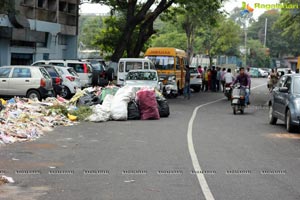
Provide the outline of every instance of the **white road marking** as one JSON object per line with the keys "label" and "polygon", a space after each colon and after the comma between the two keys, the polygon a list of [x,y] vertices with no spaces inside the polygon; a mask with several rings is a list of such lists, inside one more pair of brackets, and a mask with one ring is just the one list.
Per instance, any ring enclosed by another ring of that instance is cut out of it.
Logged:
{"label": "white road marking", "polygon": [[[188,147],[192,162],[194,169],[194,171],[199,172],[203,171],[202,170],[198,160],[197,154],[196,154],[193,142],[193,132],[192,132],[194,120],[197,114],[197,111],[201,108],[215,103],[225,99],[226,98],[223,98],[213,101],[200,105],[195,108],[191,117],[189,121],[187,133],[187,137]],[[214,200],[213,194],[212,193],[208,185],[204,175],[203,173],[195,173],[199,182],[201,188],[204,196],[206,200]],[[266,85],[267,84],[262,84],[251,88],[251,90],[255,89],[262,86]]]}

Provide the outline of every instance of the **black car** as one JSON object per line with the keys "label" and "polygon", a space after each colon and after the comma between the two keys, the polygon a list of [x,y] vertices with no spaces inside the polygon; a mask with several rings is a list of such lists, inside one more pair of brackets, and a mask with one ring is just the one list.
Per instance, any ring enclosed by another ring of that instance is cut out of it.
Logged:
{"label": "black car", "polygon": [[54,91],[54,96],[56,97],[57,95],[61,95],[62,92],[65,88],[64,84],[63,86],[62,83],[63,79],[62,78],[59,74],[57,70],[56,70],[54,66],[50,65],[39,65],[45,68],[48,72],[50,75],[52,79],[52,83]]}

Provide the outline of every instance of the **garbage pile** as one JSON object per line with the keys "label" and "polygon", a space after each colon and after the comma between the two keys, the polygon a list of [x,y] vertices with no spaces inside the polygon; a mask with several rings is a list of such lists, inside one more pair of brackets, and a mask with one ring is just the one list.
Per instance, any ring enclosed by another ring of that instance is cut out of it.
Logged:
{"label": "garbage pile", "polygon": [[[108,87],[102,90],[100,97],[100,104],[93,105],[91,106],[93,114],[90,115],[86,120],[93,122],[103,122],[111,120],[137,120],[160,119],[160,117],[168,117],[170,113],[169,108],[167,101],[162,94],[158,91],[152,88],[143,88],[139,89],[134,87],[126,86],[120,88],[112,87]],[[90,97],[90,103],[93,97]]]}
{"label": "garbage pile", "polygon": [[6,144],[21,141],[33,140],[41,136],[44,132],[48,131],[57,126],[70,126],[82,120],[94,122],[103,122],[111,120],[138,120],[159,119],[162,117],[168,117],[170,113],[167,101],[161,93],[153,88],[138,88],[127,86],[121,88],[114,86],[108,86],[104,88],[98,87],[92,87],[77,91],[75,95],[69,100],[63,98],[58,96],[57,98],[52,97],[42,101],[16,97],[6,101],[0,98],[0,144]]}
{"label": "garbage pile", "polygon": [[7,144],[16,142],[21,141],[33,140],[39,137],[46,131],[51,131],[54,127],[62,125],[63,126],[69,126],[74,124],[64,113],[66,102],[59,101],[57,98],[48,98],[42,102],[35,100],[24,98],[15,97],[7,101],[1,99],[0,122],[0,144]]}

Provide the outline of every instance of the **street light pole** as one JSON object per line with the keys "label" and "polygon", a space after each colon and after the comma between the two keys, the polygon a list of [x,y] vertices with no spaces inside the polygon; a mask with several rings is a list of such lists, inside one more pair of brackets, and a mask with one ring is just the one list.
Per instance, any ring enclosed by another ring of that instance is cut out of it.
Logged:
{"label": "street light pole", "polygon": [[245,24],[244,30],[245,34],[245,42],[244,46],[245,50],[245,67],[247,67],[247,33],[246,22]]}
{"label": "street light pole", "polygon": [[267,33],[267,17],[265,20],[265,32],[264,36],[265,34],[264,41],[264,47],[266,47],[266,43]]}

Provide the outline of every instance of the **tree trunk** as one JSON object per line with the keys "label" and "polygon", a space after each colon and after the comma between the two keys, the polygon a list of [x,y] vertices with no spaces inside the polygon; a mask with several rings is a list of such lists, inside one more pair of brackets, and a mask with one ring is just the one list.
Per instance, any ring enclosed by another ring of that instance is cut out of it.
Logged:
{"label": "tree trunk", "polygon": [[[125,49],[127,53],[127,57],[138,57],[140,52],[143,47],[144,43],[151,37],[151,35],[155,33],[153,29],[153,23],[156,18],[164,11],[170,7],[174,2],[174,0],[166,1],[168,0],[161,0],[153,12],[149,12],[150,7],[154,4],[155,0],[148,0],[144,3],[142,8],[138,12],[135,16],[134,14],[137,10],[136,0],[128,1],[127,17],[126,20],[127,22],[123,31],[122,37],[120,39],[111,58],[112,62],[117,62],[123,56]],[[140,33],[138,37],[137,42],[133,43],[131,42],[134,40],[133,35],[134,31],[138,24],[141,24],[141,30],[138,32]],[[140,32],[144,30],[144,29],[148,30],[146,34]]]}

